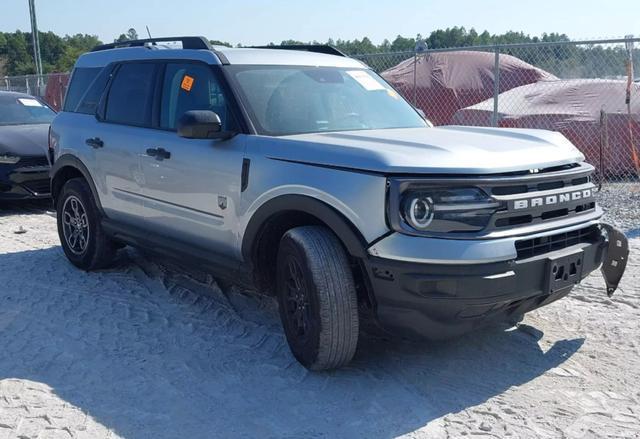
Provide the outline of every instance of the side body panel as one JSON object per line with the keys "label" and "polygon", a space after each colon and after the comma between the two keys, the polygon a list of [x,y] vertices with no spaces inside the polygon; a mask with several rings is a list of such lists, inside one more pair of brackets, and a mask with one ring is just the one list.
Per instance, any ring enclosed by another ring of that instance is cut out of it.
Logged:
{"label": "side body panel", "polygon": [[[385,203],[386,179],[384,175],[363,172],[335,169],[288,162],[272,158],[275,154],[279,155],[283,154],[282,148],[288,148],[293,145],[280,143],[277,138],[258,136],[247,136],[246,157],[251,160],[247,190],[242,194],[239,212],[239,222],[237,254],[240,258],[243,237],[248,224],[255,213],[267,202],[283,195],[301,195],[313,198],[330,206],[347,219],[362,236],[366,242],[370,242],[389,232],[385,220]],[[296,210],[296,206],[292,205],[290,210]]]}
{"label": "side body panel", "polygon": [[[139,160],[140,150],[134,139],[144,137],[138,128],[120,126],[98,122],[94,116],[77,113],[62,112],[58,114],[51,125],[52,135],[57,138],[58,147],[56,151],[57,158],[68,153],[76,157],[86,166],[92,178],[101,204],[106,215],[115,220],[138,225],[142,222],[142,209],[141,188],[142,176]],[[86,144],[86,139],[98,137],[103,141],[103,148],[94,148]]]}
{"label": "side body panel", "polygon": [[170,158],[161,160],[147,155],[142,156],[141,161],[145,180],[143,186],[145,222],[157,233],[195,246],[207,248],[216,253],[235,255],[238,233],[238,218],[242,165],[246,135],[238,135],[226,141],[191,139],[180,138],[175,132],[154,130],[144,140],[145,148],[162,148],[171,154]]}

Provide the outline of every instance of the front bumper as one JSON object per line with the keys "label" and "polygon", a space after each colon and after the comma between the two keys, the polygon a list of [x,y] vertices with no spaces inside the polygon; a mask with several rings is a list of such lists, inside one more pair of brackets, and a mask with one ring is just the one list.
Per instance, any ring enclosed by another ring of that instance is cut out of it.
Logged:
{"label": "front bumper", "polygon": [[47,166],[40,166],[26,167],[18,165],[0,164],[0,199],[5,200],[30,199],[50,198],[50,181],[49,172],[50,168]]}
{"label": "front bumper", "polygon": [[[554,235],[564,239],[534,238],[526,240],[527,246],[513,245],[514,256],[507,260],[476,263],[452,263],[445,248],[441,253],[444,263],[422,262],[389,259],[371,255],[364,263],[375,304],[375,317],[380,326],[392,333],[413,338],[441,339],[456,336],[487,324],[510,319],[552,302],[568,294],[572,287],[599,267],[606,260],[605,267],[612,265],[609,259],[615,258],[616,275],[609,275],[603,270],[610,283],[617,285],[624,270],[628,253],[626,239],[621,233],[614,235],[614,243],[610,243],[611,227],[594,224],[582,224],[580,229],[568,229]],[[486,241],[481,253],[491,256],[490,241]],[[611,251],[611,245],[621,244],[617,252]],[[498,249],[504,243],[497,243]]]}

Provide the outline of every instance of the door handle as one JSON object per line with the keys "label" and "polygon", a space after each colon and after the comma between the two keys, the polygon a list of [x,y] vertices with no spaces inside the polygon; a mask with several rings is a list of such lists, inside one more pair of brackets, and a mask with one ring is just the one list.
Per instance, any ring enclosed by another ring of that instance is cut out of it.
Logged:
{"label": "door handle", "polygon": [[163,148],[149,148],[146,150],[146,154],[151,157],[155,157],[158,160],[170,159],[171,155],[171,153]]}
{"label": "door handle", "polygon": [[104,147],[104,143],[99,137],[95,137],[93,138],[89,138],[85,140],[85,143],[95,149]]}

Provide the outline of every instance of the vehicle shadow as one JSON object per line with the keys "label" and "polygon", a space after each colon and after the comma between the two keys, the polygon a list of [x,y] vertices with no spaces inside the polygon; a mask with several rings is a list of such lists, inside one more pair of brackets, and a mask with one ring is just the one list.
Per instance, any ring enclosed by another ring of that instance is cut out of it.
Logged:
{"label": "vehicle shadow", "polygon": [[52,202],[51,199],[39,199],[37,200],[16,200],[6,201],[0,200],[0,217],[22,214],[29,214],[38,213],[53,212]]}
{"label": "vehicle shadow", "polygon": [[353,364],[341,370],[323,373],[310,373],[296,363],[288,350],[281,331],[275,302],[270,298],[219,289],[209,275],[196,272],[187,274],[128,249],[121,251],[115,269],[90,274],[75,269],[64,258],[59,246],[46,249],[0,254],[0,345],[0,379],[29,380],[49,385],[58,398],[79,409],[119,435],[129,438],[288,437],[353,437],[384,438],[409,433],[442,416],[469,408],[532,380],[568,360],[582,345],[585,339],[549,340],[551,347],[543,352],[538,342],[543,332],[523,324],[518,330],[489,329],[450,342],[434,344],[417,344],[371,336],[364,337]]}

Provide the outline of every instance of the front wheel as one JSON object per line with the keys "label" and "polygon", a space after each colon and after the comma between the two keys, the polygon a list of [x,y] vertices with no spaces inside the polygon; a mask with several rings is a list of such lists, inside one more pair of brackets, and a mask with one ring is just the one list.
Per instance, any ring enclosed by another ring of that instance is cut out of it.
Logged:
{"label": "front wheel", "polygon": [[104,233],[100,223],[100,215],[88,184],[84,179],[74,178],[65,183],[56,204],[58,233],[63,250],[69,261],[79,268],[87,271],[107,267],[113,258],[117,247]]}
{"label": "front wheel", "polygon": [[359,326],[357,299],[353,277],[345,250],[339,240],[330,230],[320,226],[304,226],[289,230],[281,239],[277,260],[277,286],[280,315],[289,346],[296,359],[304,366],[312,370],[325,370],[341,367],[350,362],[355,353],[358,340]]}

